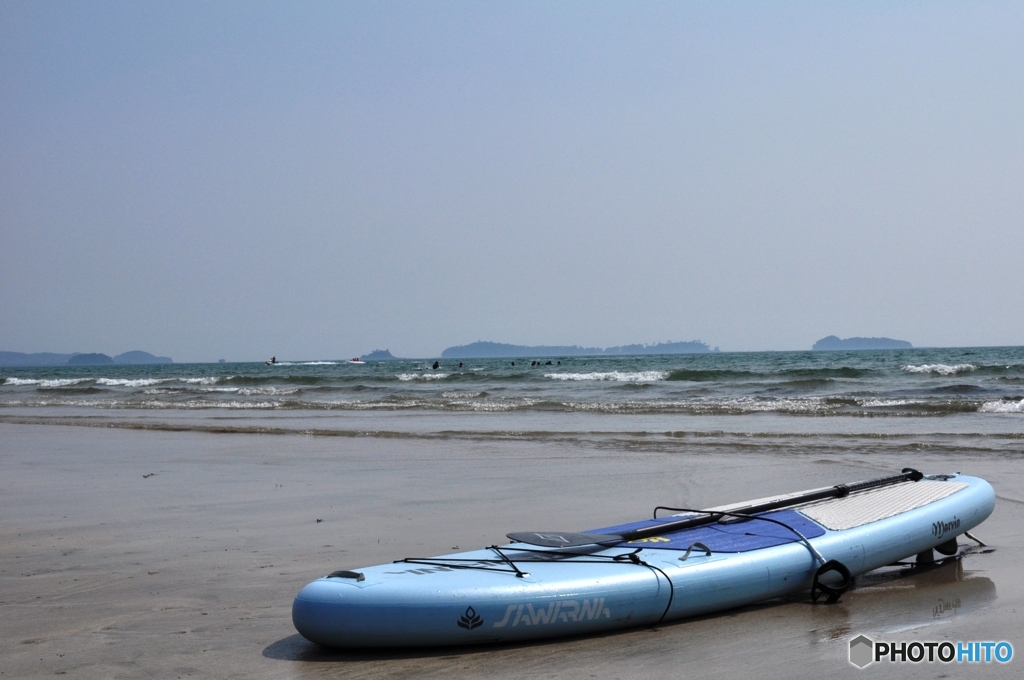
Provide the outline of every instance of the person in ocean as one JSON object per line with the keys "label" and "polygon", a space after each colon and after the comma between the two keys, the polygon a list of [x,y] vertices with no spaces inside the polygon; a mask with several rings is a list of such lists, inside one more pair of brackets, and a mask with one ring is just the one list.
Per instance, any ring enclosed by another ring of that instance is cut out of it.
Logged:
{"label": "person in ocean", "polygon": [[435,361],[433,364],[432,368],[434,369],[438,369],[439,367],[439,362]]}

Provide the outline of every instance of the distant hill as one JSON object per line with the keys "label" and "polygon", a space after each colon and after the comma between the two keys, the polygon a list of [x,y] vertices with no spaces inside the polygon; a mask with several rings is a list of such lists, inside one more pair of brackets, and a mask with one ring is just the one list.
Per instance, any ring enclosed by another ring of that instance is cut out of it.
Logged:
{"label": "distant hill", "polygon": [[382,350],[378,349],[360,357],[361,360],[366,361],[399,361],[404,359],[392,355],[388,349]]}
{"label": "distant hill", "polygon": [[659,343],[648,345],[637,344],[613,347],[605,349],[595,347],[567,346],[526,346],[484,341],[478,341],[467,345],[450,347],[441,352],[441,358],[505,358],[528,357],[581,356],[655,354],[671,354],[704,353],[712,351],[708,345],[700,341]]}
{"label": "distant hill", "polygon": [[914,346],[910,342],[882,337],[867,338],[863,337],[853,337],[845,339],[841,339],[833,335],[821,339],[813,345],[812,350],[818,351],[839,350],[868,350],[891,349],[910,349]]}
{"label": "distant hill", "polygon": [[170,357],[156,356],[144,351],[138,350],[134,350],[117,355],[113,357],[113,362],[117,364],[130,364],[134,365],[141,364],[169,364],[174,362]]}
{"label": "distant hill", "polygon": [[69,354],[43,353],[34,353],[30,354],[18,352],[0,351],[0,366],[7,367],[38,366],[45,366],[66,365],[68,361],[73,355]]}
{"label": "distant hill", "polygon": [[604,352],[599,348],[588,348],[577,346],[525,346],[485,341],[478,341],[467,345],[450,347],[441,352],[441,358],[495,358],[518,357],[598,355]]}
{"label": "distant hill", "polygon": [[700,341],[695,340],[686,342],[669,342],[646,345],[634,344],[608,348],[604,350],[604,354],[626,355],[682,354],[714,352],[707,344]]}
{"label": "distant hill", "polygon": [[95,353],[75,353],[69,354],[47,353],[28,353],[0,351],[0,367],[21,367],[75,365],[102,365],[119,364],[123,365],[144,364],[163,364],[174,363],[170,357],[159,357],[143,351],[135,350],[111,357],[105,354]]}
{"label": "distant hill", "polygon": [[112,357],[101,353],[83,353],[74,355],[68,360],[67,365],[81,366],[88,365],[113,365],[114,361]]}

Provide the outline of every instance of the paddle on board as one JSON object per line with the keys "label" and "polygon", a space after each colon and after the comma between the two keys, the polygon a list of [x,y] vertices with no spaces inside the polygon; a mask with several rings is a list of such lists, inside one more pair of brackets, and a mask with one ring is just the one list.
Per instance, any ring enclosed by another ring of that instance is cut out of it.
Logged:
{"label": "paddle on board", "polygon": [[517,532],[506,534],[513,541],[543,547],[562,548],[619,543],[668,534],[694,527],[714,523],[728,517],[739,515],[750,516],[782,508],[830,498],[841,498],[853,492],[910,481],[918,481],[923,478],[923,473],[911,468],[904,468],[901,474],[847,484],[841,484],[825,489],[767,502],[734,509],[727,512],[708,511],[702,515],[612,534],[594,534],[551,531],[543,532]]}

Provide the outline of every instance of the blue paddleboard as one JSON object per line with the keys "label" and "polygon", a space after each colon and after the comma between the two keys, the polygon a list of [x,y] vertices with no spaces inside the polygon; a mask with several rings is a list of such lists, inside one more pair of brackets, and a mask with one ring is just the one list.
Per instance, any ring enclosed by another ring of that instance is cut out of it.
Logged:
{"label": "blue paddleboard", "polygon": [[[404,647],[508,642],[588,633],[645,625],[707,613],[822,587],[936,549],[948,555],[956,551],[956,537],[983,522],[994,509],[995,493],[984,479],[960,475],[917,475],[915,479],[862,488],[844,485],[599,529],[578,534],[536,533],[536,543],[565,541],[563,548],[519,542],[473,551],[336,572],[304,586],[293,602],[293,621],[298,632],[311,641],[329,647]],[[771,511],[746,514],[748,508],[777,507]]]}

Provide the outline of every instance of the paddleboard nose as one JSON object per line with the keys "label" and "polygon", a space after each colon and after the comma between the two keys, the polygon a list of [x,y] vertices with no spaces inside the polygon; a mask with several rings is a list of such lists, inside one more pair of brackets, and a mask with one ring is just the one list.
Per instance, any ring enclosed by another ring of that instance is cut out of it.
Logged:
{"label": "paddleboard nose", "polygon": [[292,610],[293,625],[302,636],[315,643],[328,646],[337,646],[337,634],[343,634],[344,622],[338,611],[343,601],[343,593],[337,584],[328,579],[319,579],[304,586],[294,599]]}

